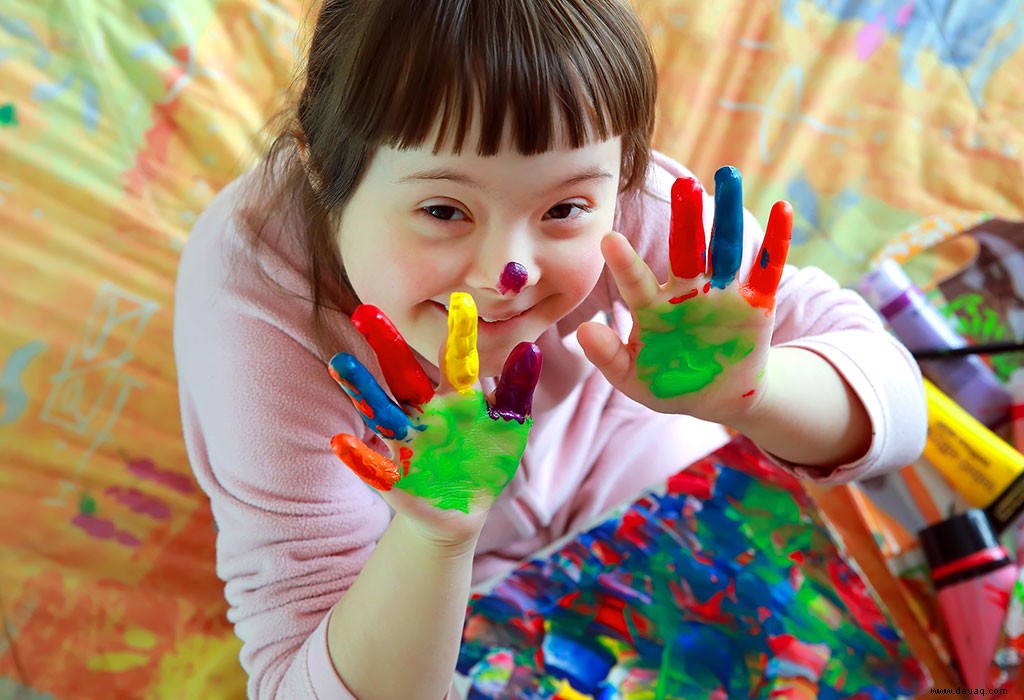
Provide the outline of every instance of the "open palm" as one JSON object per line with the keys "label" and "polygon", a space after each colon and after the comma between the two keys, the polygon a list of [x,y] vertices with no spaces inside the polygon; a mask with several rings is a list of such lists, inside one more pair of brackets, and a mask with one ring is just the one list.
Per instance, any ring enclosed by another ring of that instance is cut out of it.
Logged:
{"label": "open palm", "polygon": [[354,404],[366,424],[389,444],[391,459],[375,452],[354,436],[340,433],[332,438],[331,447],[341,460],[369,485],[378,490],[395,510],[409,516],[440,539],[457,538],[480,526],[488,508],[516,474],[532,422],[530,415],[533,392],[539,376],[541,361],[540,349],[532,343],[520,343],[509,354],[491,404],[476,385],[479,364],[476,347],[477,314],[472,298],[468,294],[454,293],[449,309],[449,331],[442,370],[445,381],[436,391],[393,324],[379,309],[364,304],[353,313],[353,322],[369,342],[376,355],[394,400],[384,391],[367,369],[354,356],[341,352],[330,360],[329,371]]}
{"label": "open palm", "polygon": [[689,177],[677,180],[672,189],[672,218],[668,241],[671,275],[662,285],[620,234],[607,237],[601,247],[621,294],[634,315],[634,326],[628,343],[622,344],[611,329],[591,322],[580,327],[579,339],[588,357],[618,390],[659,412],[691,415],[722,423],[749,410],[760,398],[774,324],[775,296],[788,251],[792,227],[792,209],[787,202],[777,202],[770,215],[763,244],[745,282],[736,280],[743,251],[743,215],[741,178],[735,168],[725,167],[716,172],[714,221],[709,249],[705,246],[701,185]]}

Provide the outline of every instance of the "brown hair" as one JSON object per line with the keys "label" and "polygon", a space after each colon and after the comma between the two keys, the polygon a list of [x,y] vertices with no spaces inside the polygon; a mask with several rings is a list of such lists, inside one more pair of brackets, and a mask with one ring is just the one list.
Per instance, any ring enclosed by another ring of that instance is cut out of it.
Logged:
{"label": "brown hair", "polygon": [[323,310],[330,301],[329,283],[349,284],[333,240],[337,217],[357,187],[375,150],[382,146],[421,147],[440,125],[433,148],[437,153],[448,143],[461,150],[476,110],[480,110],[481,134],[475,149],[481,155],[493,155],[501,148],[506,118],[512,145],[524,156],[544,152],[561,140],[576,149],[594,138],[622,137],[622,191],[641,189],[645,177],[653,131],[656,77],[653,55],[640,22],[625,0],[323,0],[313,30],[304,74],[298,85],[298,96],[273,121],[274,135],[249,203],[251,233],[255,244],[263,238],[271,213],[291,208],[302,216],[301,244],[306,254],[315,333],[323,339]]}

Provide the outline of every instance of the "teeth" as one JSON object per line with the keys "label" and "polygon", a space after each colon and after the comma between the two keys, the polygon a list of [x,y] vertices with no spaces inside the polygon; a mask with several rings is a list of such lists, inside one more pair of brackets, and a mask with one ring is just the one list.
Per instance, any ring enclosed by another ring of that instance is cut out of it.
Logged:
{"label": "teeth", "polygon": [[[495,323],[509,320],[518,316],[521,312],[500,318],[492,318],[481,315],[477,315],[479,320],[489,323]],[[450,309],[450,303],[438,302],[443,306],[447,313]]]}

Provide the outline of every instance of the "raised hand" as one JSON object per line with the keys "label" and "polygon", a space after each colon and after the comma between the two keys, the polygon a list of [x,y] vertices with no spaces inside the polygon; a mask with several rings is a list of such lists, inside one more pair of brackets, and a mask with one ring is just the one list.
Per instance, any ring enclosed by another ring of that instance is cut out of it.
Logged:
{"label": "raised hand", "polygon": [[383,493],[390,506],[434,527],[440,511],[485,512],[513,477],[519,464],[531,425],[532,396],[542,367],[540,349],[532,343],[520,343],[508,355],[491,404],[476,385],[479,364],[476,347],[477,316],[474,302],[469,294],[453,293],[449,310],[448,333],[442,365],[444,380],[437,392],[392,322],[376,306],[360,305],[351,319],[370,344],[377,357],[393,400],[359,361],[345,352],[334,356],[329,363],[330,373],[350,398],[367,425],[390,444],[392,459],[375,452],[353,435],[336,434],[330,444],[340,459],[369,485]]}
{"label": "raised hand", "polygon": [[792,210],[788,202],[776,202],[770,214],[764,241],[745,281],[736,280],[743,251],[743,217],[741,177],[735,168],[725,166],[715,173],[715,211],[709,252],[705,250],[701,184],[692,179],[679,179],[673,184],[669,238],[670,278],[662,285],[621,234],[609,235],[602,244],[605,259],[623,297],[634,314],[634,327],[628,343],[623,345],[611,329],[591,322],[580,327],[578,337],[587,355],[613,385],[638,402],[664,413],[683,413],[722,423],[748,412],[760,398],[774,324],[775,296],[788,251],[792,228]]}

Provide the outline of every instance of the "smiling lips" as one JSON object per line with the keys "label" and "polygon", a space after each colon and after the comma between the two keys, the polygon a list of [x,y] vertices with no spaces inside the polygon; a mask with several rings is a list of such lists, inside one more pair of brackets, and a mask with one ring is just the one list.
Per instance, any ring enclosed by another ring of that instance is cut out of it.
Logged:
{"label": "smiling lips", "polygon": [[[524,309],[517,311],[489,314],[480,312],[478,308],[478,321],[487,324],[494,324],[509,321],[518,317],[530,309]],[[434,302],[444,309],[446,315],[448,311],[447,305],[439,302]]]}

